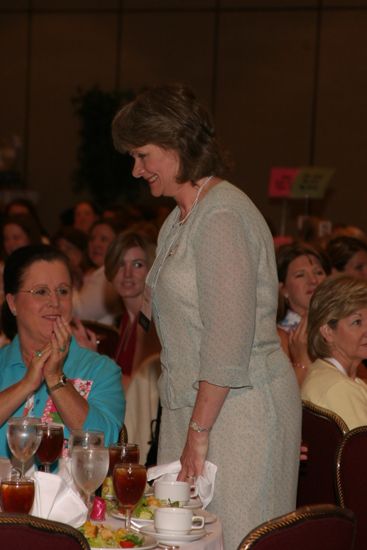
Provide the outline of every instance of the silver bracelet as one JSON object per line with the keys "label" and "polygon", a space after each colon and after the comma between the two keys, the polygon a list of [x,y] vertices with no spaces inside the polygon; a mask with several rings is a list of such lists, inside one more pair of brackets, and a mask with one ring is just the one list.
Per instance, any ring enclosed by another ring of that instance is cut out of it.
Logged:
{"label": "silver bracelet", "polygon": [[194,420],[192,418],[189,424],[189,428],[199,433],[204,432],[210,432],[211,430],[211,428],[201,426]]}

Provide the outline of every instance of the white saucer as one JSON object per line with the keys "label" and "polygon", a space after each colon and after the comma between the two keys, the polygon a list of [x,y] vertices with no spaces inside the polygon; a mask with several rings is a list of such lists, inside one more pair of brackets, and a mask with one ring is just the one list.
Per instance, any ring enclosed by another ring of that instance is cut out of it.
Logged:
{"label": "white saucer", "polygon": [[[194,515],[203,516],[205,524],[209,524],[214,523],[217,519],[216,515],[204,509],[199,508],[195,507],[195,509],[193,508]],[[139,518],[132,516],[131,521],[136,527],[141,527],[147,525],[153,525],[154,521],[153,519],[149,519]],[[117,510],[113,510],[108,514],[113,517],[120,520],[125,521],[125,515]]]}
{"label": "white saucer", "polygon": [[187,542],[192,542],[198,540],[206,535],[207,531],[204,529],[198,529],[192,530],[187,534],[163,533],[158,533],[153,525],[140,527],[140,533],[153,537],[159,542],[166,543],[178,544]]}
{"label": "white saucer", "polygon": [[205,525],[214,523],[217,519],[217,516],[214,514],[210,512],[205,509],[199,508],[193,510],[193,514],[197,516],[203,516],[204,518]]}
{"label": "white saucer", "polygon": [[184,508],[190,509],[194,509],[201,508],[202,504],[202,503],[199,497],[197,496],[198,497],[191,498],[187,504],[182,506]]}

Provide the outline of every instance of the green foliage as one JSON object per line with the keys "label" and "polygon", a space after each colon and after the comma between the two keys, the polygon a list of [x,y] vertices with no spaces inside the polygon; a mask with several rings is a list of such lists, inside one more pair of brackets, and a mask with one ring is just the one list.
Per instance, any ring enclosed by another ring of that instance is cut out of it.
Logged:
{"label": "green foliage", "polygon": [[102,206],[111,204],[117,200],[121,202],[134,200],[139,193],[139,186],[130,173],[132,162],[129,155],[122,155],[115,150],[113,146],[111,132],[111,124],[114,116],[119,108],[133,99],[134,95],[132,91],[110,92],[101,91],[97,86],[85,91],[79,89],[76,95],[72,99],[75,114],[80,118],[80,143],[77,154],[78,166],[74,174],[75,190],[79,191],[87,189],[95,200]]}

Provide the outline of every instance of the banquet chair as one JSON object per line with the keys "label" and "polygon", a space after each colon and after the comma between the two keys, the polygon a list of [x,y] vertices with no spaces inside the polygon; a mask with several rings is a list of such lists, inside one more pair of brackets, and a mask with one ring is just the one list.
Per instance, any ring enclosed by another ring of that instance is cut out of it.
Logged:
{"label": "banquet chair", "polygon": [[367,546],[367,482],[365,471],[367,460],[367,426],[362,426],[351,430],[344,438],[339,447],[337,455],[336,482],[337,492],[340,506],[347,507],[352,510],[356,517],[357,525],[355,550],[366,550]]}
{"label": "banquet chair", "polygon": [[336,456],[338,446],[349,429],[344,421],[333,412],[306,401],[302,401],[302,442],[308,446],[308,459],[301,462],[299,472],[297,498],[297,507],[313,504],[319,504],[324,503],[337,504],[335,482]]}
{"label": "banquet chair", "polygon": [[0,550],[90,550],[90,546],[82,533],[76,529],[66,524],[54,521],[43,519],[28,515],[16,514],[8,514],[0,513]]}
{"label": "banquet chair", "polygon": [[161,371],[160,357],[159,354],[154,354],[144,360],[133,377],[127,390],[126,395],[126,404],[125,423],[129,435],[130,441],[139,444],[140,452],[140,460],[142,464],[145,464],[149,450],[152,437],[151,429],[152,421],[157,420],[159,402],[158,385],[158,381]]}
{"label": "banquet chair", "polygon": [[328,504],[301,507],[295,511],[263,523],[251,531],[241,542],[237,550],[349,550],[354,549],[355,527],[355,519],[352,511]]}
{"label": "banquet chair", "polygon": [[81,320],[83,326],[88,329],[95,333],[98,342],[97,347],[98,353],[105,355],[114,359],[116,350],[119,340],[119,331],[115,327],[95,321],[87,320]]}

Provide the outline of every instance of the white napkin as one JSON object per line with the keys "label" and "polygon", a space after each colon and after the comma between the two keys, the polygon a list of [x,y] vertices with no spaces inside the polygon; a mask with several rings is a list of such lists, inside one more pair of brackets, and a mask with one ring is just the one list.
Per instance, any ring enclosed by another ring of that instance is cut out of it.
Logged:
{"label": "white napkin", "polygon": [[11,468],[12,466],[10,460],[6,458],[1,458],[0,456],[0,479],[9,477],[11,472]]}
{"label": "white napkin", "polygon": [[42,472],[35,472],[33,476],[35,481],[35,499],[31,513],[32,515],[43,518],[63,522],[77,528],[81,526],[85,521],[87,516],[87,508],[80,496],[72,487],[70,487],[64,479],[58,475]]}
{"label": "white napkin", "polygon": [[[202,507],[206,508],[211,501],[214,494],[215,480],[217,469],[216,465],[208,461],[205,461],[203,472],[195,481],[195,487],[202,503]],[[152,467],[147,470],[147,480],[150,481],[155,480],[159,478],[163,480],[173,479],[173,475],[175,475],[174,479],[177,479],[177,476],[181,469],[181,464],[179,460],[177,461]]]}

